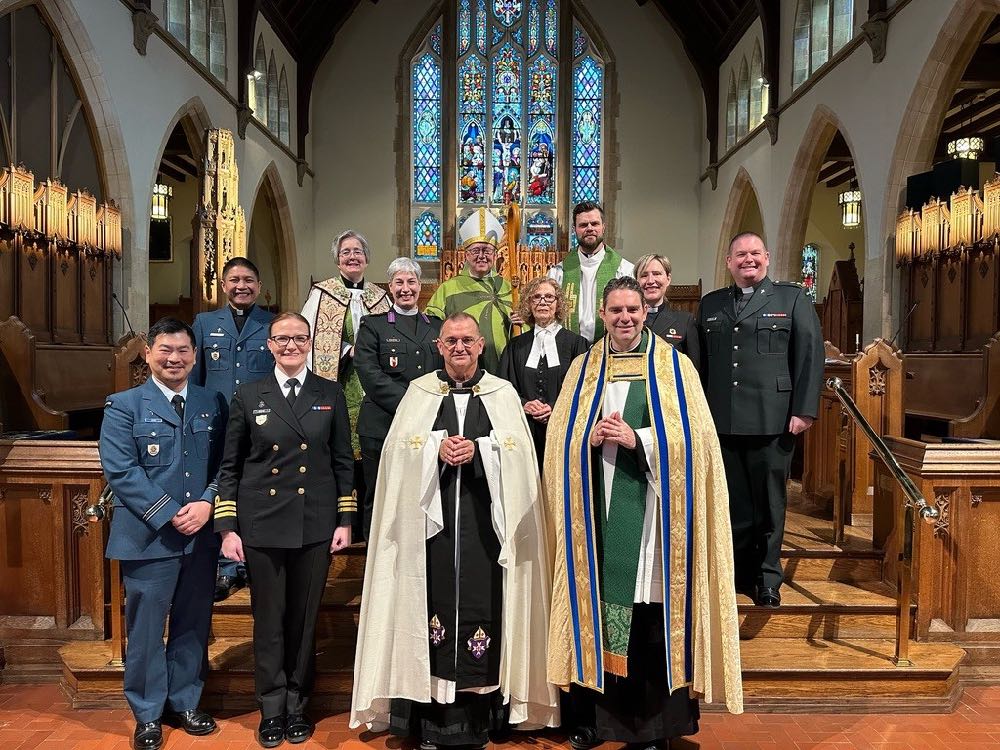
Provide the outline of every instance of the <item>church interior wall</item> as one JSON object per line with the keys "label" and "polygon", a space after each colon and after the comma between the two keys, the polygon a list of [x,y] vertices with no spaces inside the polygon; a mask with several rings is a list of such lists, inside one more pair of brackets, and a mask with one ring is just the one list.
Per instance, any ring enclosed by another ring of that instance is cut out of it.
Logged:
{"label": "church interior wall", "polygon": [[[73,5],[95,51],[100,69],[91,73],[103,77],[110,97],[105,101],[90,102],[90,106],[113,108],[121,125],[124,157],[128,164],[131,180],[130,202],[136,207],[134,225],[125,227],[131,239],[115,281],[136,330],[148,325],[149,278],[148,255],[148,209],[162,148],[185,103],[196,97],[203,107],[212,126],[238,131],[235,105],[158,35],[149,37],[146,56],[139,55],[133,46],[132,16],[121,3],[73,0]],[[266,166],[274,161],[287,197],[297,240],[310,236],[312,221],[312,181],[307,175],[302,187],[298,187],[296,161],[252,123],[246,128],[246,140],[236,139],[236,156],[240,171],[240,203],[248,214],[252,209],[255,189]],[[235,11],[227,19],[228,49],[235,49]]]}
{"label": "church interior wall", "polygon": [[[910,96],[939,31],[955,3],[909,2],[891,19],[886,56],[880,64],[873,64],[868,44],[859,43],[820,79],[805,83],[808,88],[780,112],[777,144],[771,145],[766,131],[758,133],[719,166],[718,189],[713,190],[709,180],[702,182],[702,228],[708,238],[718,232],[737,170],[742,166],[749,172],[757,191],[770,244],[772,277],[779,279],[793,278],[792,269],[797,270],[799,248],[787,244],[804,240],[790,237],[781,220],[786,203],[805,202],[800,210],[809,212],[809,201],[803,201],[801,192],[809,187],[794,169],[799,152],[814,140],[818,111],[832,112],[853,154],[863,197],[863,224],[865,257],[858,256],[859,269],[865,276],[865,340],[890,332],[893,323],[882,315],[883,253],[895,226],[883,226],[882,218],[887,199],[896,204],[900,197],[885,195],[894,146]],[[780,77],[785,97],[790,87],[793,1],[782,6],[781,60]],[[702,256],[703,275],[717,263],[717,258]],[[866,9],[855,4],[856,22]]]}
{"label": "church interior wall", "polygon": [[172,253],[170,261],[152,261],[149,282],[149,304],[177,304],[179,296],[189,297],[191,293],[191,274],[190,250],[193,239],[193,226],[191,220],[199,200],[199,181],[189,176],[182,182],[165,176],[162,183],[172,188],[173,193],[170,204],[171,240]]}
{"label": "church interior wall", "polygon": [[[615,225],[608,228],[608,241],[631,259],[647,252],[665,252],[672,258],[676,283],[695,283],[698,277],[700,153],[704,130],[703,99],[698,81],[677,37],[656,8],[611,0],[587,0],[583,4],[603,34],[615,58],[619,98],[607,106],[617,108],[617,147],[605,158],[618,159]],[[395,236],[397,132],[399,113],[395,95],[399,53],[433,3],[386,0],[377,4],[361,4],[338,33],[337,41],[318,71],[312,99],[313,166],[319,176],[315,194],[315,248],[311,266],[317,279],[334,273],[335,265],[329,253],[330,240],[340,231],[351,226],[368,236],[373,252],[371,279],[383,281],[385,268],[406,241]]]}

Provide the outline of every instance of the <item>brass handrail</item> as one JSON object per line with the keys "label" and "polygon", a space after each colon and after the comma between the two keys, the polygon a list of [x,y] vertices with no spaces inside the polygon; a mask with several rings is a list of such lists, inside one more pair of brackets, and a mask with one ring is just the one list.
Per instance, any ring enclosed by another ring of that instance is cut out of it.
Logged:
{"label": "brass handrail", "polygon": [[[110,621],[110,636],[112,652],[108,666],[122,666],[124,662],[124,655],[126,640],[126,629],[123,608],[123,591],[119,560],[113,559],[110,562],[110,602],[111,606]],[[106,485],[98,499],[94,504],[85,508],[84,513],[88,521],[96,524],[110,519],[113,507],[114,495],[110,485]]]}
{"label": "brass handrail", "polygon": [[897,569],[897,595],[895,665],[901,667],[914,666],[908,657],[910,634],[910,619],[909,612],[912,582],[912,556],[914,525],[913,521],[914,513],[927,523],[933,523],[939,516],[939,509],[928,504],[910,478],[900,466],[895,457],[858,408],[852,397],[844,388],[840,378],[834,377],[827,380],[826,384],[836,395],[846,410],[865,434],[877,454],[901,487],[904,495],[904,525]]}

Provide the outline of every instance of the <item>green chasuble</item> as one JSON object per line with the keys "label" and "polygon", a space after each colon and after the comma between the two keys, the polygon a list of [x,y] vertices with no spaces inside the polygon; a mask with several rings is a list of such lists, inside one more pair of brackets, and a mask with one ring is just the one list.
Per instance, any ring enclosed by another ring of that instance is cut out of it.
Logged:
{"label": "green chasuble", "polygon": [[[569,330],[579,333],[580,329],[579,316],[579,298],[581,283],[581,274],[579,250],[567,254],[562,263],[563,276],[561,284],[566,296],[569,315],[566,326]],[[598,267],[595,286],[596,296],[594,307],[595,317],[594,342],[598,341],[605,333],[603,322],[597,314],[601,306],[599,300],[607,283],[618,276],[618,270],[623,260],[622,256],[605,244],[605,256]]]}
{"label": "green chasuble", "polygon": [[500,357],[508,341],[512,308],[512,290],[509,282],[495,273],[480,279],[472,278],[464,268],[459,274],[442,283],[428,302],[424,312],[428,315],[443,319],[456,312],[464,312],[476,319],[485,341],[485,346],[482,357],[484,369],[491,373],[497,373]]}

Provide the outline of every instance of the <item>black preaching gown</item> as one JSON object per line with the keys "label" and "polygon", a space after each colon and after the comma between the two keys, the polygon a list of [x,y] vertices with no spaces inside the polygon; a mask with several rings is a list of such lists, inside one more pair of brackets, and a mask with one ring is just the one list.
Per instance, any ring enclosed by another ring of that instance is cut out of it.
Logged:
{"label": "black preaching gown", "polygon": [[[392,700],[390,727],[395,734],[410,735],[441,745],[480,745],[489,741],[489,732],[501,729],[505,722],[501,691],[482,693],[460,692],[469,688],[485,688],[499,684],[502,626],[503,570],[497,562],[501,546],[493,526],[489,487],[478,448],[472,462],[455,468],[439,460],[440,486],[444,528],[426,542],[430,666],[431,676],[455,682],[456,701],[449,704],[420,704],[404,700]],[[446,430],[450,436],[459,434],[471,440],[489,436],[492,427],[482,401],[471,389],[482,378],[482,370],[471,380],[444,398],[432,430]],[[464,424],[460,431],[455,394],[469,394]],[[456,385],[440,370],[438,375],[451,386]]]}
{"label": "black preaching gown", "polygon": [[[528,368],[527,363],[534,340],[534,332],[530,330],[515,337],[509,342],[501,358],[498,376],[511,382],[519,395],[523,404],[536,399],[550,406],[554,405],[572,361],[577,356],[587,351],[589,345],[585,338],[563,327],[554,337],[559,358],[559,365],[552,367],[548,366],[545,356],[540,357],[537,368]],[[526,415],[534,440],[538,460],[541,465],[544,455],[547,423],[538,422],[530,416]]]}

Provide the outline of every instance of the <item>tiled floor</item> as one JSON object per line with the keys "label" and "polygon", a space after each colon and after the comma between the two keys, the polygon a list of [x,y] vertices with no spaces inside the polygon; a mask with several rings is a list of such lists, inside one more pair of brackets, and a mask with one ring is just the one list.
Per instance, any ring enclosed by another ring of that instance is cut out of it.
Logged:
{"label": "tiled floor", "polygon": [[[712,714],[702,716],[702,730],[696,737],[674,743],[673,747],[683,750],[718,748],[725,750],[749,750],[864,749],[905,750],[909,748],[1000,748],[1000,687],[975,687],[967,689],[959,707],[952,715],[830,715],[747,714],[740,716]],[[0,750],[127,750],[133,725],[128,710],[71,710],[57,685],[0,685]],[[192,738],[177,730],[167,730],[165,750],[247,750],[258,747],[253,735],[258,718],[254,712],[219,716],[221,730],[208,738]],[[393,750],[412,750],[410,745],[387,736],[370,737],[348,730],[346,714],[322,718],[311,742],[301,745],[302,749],[361,750],[366,747]],[[568,747],[557,734],[517,737],[503,747],[515,749]],[[607,750],[619,750],[610,744]]]}

